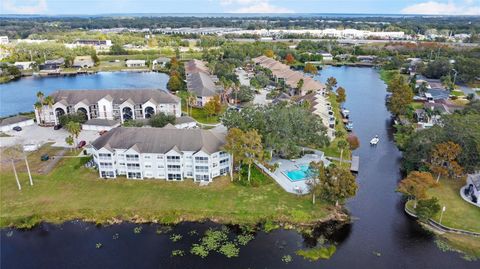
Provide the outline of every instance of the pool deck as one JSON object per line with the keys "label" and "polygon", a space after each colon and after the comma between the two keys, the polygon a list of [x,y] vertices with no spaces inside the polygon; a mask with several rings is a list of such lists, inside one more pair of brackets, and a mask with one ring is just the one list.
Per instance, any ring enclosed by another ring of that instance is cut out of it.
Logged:
{"label": "pool deck", "polygon": [[272,177],[285,191],[295,194],[299,194],[299,195],[308,193],[308,187],[306,183],[307,180],[294,181],[292,182],[284,173],[291,170],[298,170],[300,165],[306,164],[307,165],[313,161],[323,161],[326,165],[330,164],[330,161],[326,160],[322,151],[315,151],[315,154],[305,154],[302,158],[289,160],[288,159],[274,158],[268,163],[272,165],[275,163],[279,163],[279,168],[275,172],[271,172],[262,165],[257,162],[257,166],[259,167]]}

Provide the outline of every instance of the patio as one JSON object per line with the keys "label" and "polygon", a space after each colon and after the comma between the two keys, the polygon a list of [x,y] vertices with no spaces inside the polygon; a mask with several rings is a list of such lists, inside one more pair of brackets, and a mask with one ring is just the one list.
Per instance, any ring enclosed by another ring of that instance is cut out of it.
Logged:
{"label": "patio", "polygon": [[258,163],[257,164],[262,170],[268,174],[286,191],[290,193],[297,194],[304,194],[308,193],[307,179],[303,180],[293,181],[288,178],[286,174],[289,171],[295,170],[299,170],[301,165],[309,165],[313,161],[317,162],[322,160],[327,166],[331,163],[325,157],[323,152],[315,150],[313,154],[307,154],[302,157],[303,158],[287,160],[289,159],[273,158],[269,163],[270,165],[279,164],[279,166],[274,173],[272,172],[262,165]]}

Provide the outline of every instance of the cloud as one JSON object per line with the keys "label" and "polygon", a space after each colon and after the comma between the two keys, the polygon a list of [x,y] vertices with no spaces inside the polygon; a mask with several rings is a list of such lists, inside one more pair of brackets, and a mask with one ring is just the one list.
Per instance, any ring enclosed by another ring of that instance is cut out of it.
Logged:
{"label": "cloud", "polygon": [[23,14],[39,14],[43,13],[48,10],[47,9],[47,4],[46,0],[26,0],[20,1],[4,0],[0,0],[3,2],[2,5],[2,13]]}
{"label": "cloud", "polygon": [[408,14],[415,14],[438,15],[480,15],[480,5],[475,5],[476,1],[468,0],[463,1],[452,1],[444,2],[432,1],[424,2],[412,5],[405,8],[401,10],[401,13]]}
{"label": "cloud", "polygon": [[294,11],[290,9],[285,8],[270,4],[270,0],[220,0],[221,5],[227,8],[227,12],[234,13],[293,13]]}

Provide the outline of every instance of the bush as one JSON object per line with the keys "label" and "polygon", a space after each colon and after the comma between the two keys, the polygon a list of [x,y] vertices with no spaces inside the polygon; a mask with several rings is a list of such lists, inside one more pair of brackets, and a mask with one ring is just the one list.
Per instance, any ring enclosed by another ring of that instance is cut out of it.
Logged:
{"label": "bush", "polygon": [[166,114],[161,112],[154,115],[149,119],[149,123],[152,127],[161,128],[168,124],[168,123],[173,124],[175,124],[176,117],[173,115],[166,115]]}
{"label": "bush", "polygon": [[437,198],[436,197],[432,197],[432,198],[424,200],[420,200],[417,205],[416,211],[417,217],[418,215],[419,220],[424,221],[424,222],[431,218],[440,211],[441,207],[440,206]]}
{"label": "bush", "polygon": [[59,121],[61,125],[66,126],[68,122],[76,122],[82,124],[86,122],[87,120],[87,118],[85,114],[80,112],[75,112],[77,113],[74,113],[62,115],[59,117]]}

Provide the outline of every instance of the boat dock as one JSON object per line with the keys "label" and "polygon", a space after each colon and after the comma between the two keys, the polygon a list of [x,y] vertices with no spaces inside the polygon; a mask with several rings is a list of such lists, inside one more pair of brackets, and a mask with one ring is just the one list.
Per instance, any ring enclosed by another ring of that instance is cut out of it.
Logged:
{"label": "boat dock", "polygon": [[359,169],[359,156],[352,156],[350,171],[356,173],[358,173]]}

